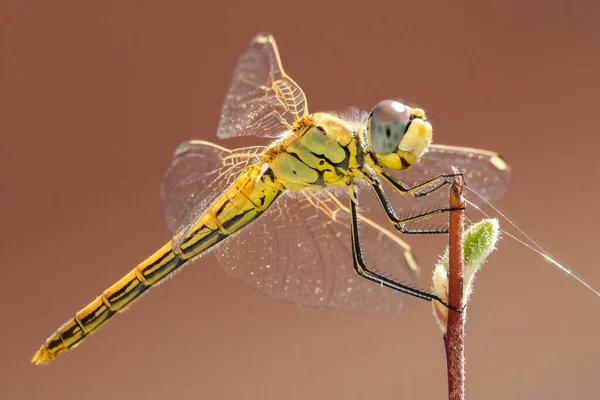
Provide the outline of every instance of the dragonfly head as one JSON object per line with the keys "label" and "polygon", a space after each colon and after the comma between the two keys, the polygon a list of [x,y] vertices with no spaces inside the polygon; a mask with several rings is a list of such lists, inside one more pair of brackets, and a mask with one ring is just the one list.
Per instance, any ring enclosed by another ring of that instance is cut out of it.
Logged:
{"label": "dragonfly head", "polygon": [[417,108],[411,108],[393,100],[384,100],[376,105],[371,112],[367,122],[367,138],[370,149],[385,167],[396,170],[406,169],[417,162],[420,157],[424,154],[432,140],[432,127],[426,119],[424,110]]}

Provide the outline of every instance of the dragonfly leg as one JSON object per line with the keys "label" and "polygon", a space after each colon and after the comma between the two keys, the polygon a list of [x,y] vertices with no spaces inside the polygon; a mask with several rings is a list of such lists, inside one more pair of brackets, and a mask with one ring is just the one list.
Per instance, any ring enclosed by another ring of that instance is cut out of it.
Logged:
{"label": "dragonfly leg", "polygon": [[351,233],[354,268],[359,275],[367,279],[387,287],[413,296],[428,301],[437,301],[446,307],[454,311],[461,312],[461,310],[453,307],[434,294],[421,290],[412,287],[371,271],[367,266],[363,258],[359,237],[357,205],[358,199],[356,188],[353,184],[350,188]]}
{"label": "dragonfly leg", "polygon": [[[448,233],[448,229],[412,229],[406,228],[407,224],[413,223],[442,213],[465,209],[463,208],[457,208],[443,207],[421,213],[417,215],[405,218],[399,218],[396,214],[380,184],[377,180],[373,179],[370,184],[372,189],[391,223],[393,224],[396,229],[405,234],[444,234]],[[436,190],[442,186],[439,186]]]}
{"label": "dragonfly leg", "polygon": [[[395,178],[382,170],[378,170],[377,172],[385,181],[402,194],[408,194],[414,197],[422,197],[432,193],[447,185],[452,185],[452,178],[463,175],[462,173],[454,174],[441,174],[433,178],[413,186],[408,185]],[[424,191],[418,191],[422,189]]]}

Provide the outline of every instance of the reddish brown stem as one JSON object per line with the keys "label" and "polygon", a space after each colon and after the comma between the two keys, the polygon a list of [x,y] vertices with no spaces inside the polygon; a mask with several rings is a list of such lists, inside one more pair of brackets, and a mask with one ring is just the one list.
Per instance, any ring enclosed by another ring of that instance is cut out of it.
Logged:
{"label": "reddish brown stem", "polygon": [[[465,312],[457,312],[449,310],[447,325],[447,331],[443,338],[446,350],[449,400],[463,400],[465,396],[464,379],[465,375],[464,364],[464,334]],[[461,310],[464,306],[463,299],[463,287],[464,265],[463,258],[464,210],[450,211],[449,240],[449,285],[448,292],[450,305]],[[463,194],[463,177],[456,176],[450,190],[450,209],[463,209],[465,205]]]}

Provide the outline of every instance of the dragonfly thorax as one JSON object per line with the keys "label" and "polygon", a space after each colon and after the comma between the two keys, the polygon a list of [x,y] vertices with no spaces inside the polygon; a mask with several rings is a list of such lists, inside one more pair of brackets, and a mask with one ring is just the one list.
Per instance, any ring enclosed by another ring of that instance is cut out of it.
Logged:
{"label": "dragonfly thorax", "polygon": [[362,151],[352,124],[331,114],[323,113],[316,113],[295,122],[293,130],[289,131],[285,137],[270,149],[268,163],[278,181],[288,190],[297,190],[307,188],[321,188],[325,186],[344,186],[352,176],[357,176],[362,165]]}

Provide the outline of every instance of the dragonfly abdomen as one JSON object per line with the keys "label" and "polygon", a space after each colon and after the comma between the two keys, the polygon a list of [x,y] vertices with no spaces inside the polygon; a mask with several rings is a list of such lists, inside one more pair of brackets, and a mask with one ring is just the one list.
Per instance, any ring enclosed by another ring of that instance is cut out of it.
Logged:
{"label": "dragonfly abdomen", "polygon": [[176,251],[182,259],[190,259],[196,257],[205,251],[238,231],[261,215],[273,202],[283,189],[271,170],[261,165],[257,165],[247,169],[238,177],[233,185],[220,196],[191,229],[179,234],[184,236],[183,240],[176,236],[175,242],[181,241]]}
{"label": "dragonfly abdomen", "polygon": [[70,320],[61,327],[50,337],[36,354],[32,361],[38,364],[51,361],[58,355],[77,346],[89,335],[95,331],[117,313],[122,311],[148,289],[156,284],[184,263],[172,250],[171,243],[168,243],[106,290],[92,302],[82,309]]}
{"label": "dragonfly abdomen", "polygon": [[60,354],[76,347],[89,335],[99,328],[118,312],[122,311],[137,298],[150,288],[156,285],[173,272],[254,220],[266,210],[281,192],[281,187],[270,170],[259,165],[249,168],[241,174],[230,188],[222,194],[189,231],[180,233],[186,237],[179,245],[177,238],[168,243],[110,287],[56,331],[45,343],[31,361],[37,364],[46,363],[53,360]]}

